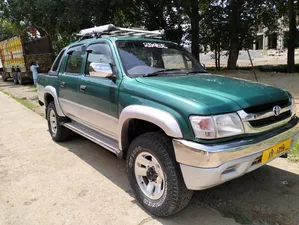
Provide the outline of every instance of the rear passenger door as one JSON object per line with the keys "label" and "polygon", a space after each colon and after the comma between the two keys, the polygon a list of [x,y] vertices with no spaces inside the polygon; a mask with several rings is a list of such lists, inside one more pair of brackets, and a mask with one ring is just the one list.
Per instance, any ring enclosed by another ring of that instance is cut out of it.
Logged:
{"label": "rear passenger door", "polygon": [[79,120],[79,112],[78,114],[80,108],[78,104],[78,93],[80,89],[80,76],[82,76],[82,68],[85,51],[82,50],[82,45],[72,47],[67,50],[67,55],[65,59],[62,71],[60,72],[59,81],[59,99],[61,106],[62,110],[66,116],[70,117],[74,120]]}

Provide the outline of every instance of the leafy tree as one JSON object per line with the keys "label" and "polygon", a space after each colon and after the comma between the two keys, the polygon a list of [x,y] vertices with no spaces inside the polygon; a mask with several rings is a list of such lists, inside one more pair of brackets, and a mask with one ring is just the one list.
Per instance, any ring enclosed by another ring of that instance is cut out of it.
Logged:
{"label": "leafy tree", "polygon": [[215,64],[216,69],[220,69],[220,57],[223,50],[228,48],[229,38],[228,25],[227,16],[228,18],[227,8],[225,5],[221,4],[217,0],[217,5],[212,2],[202,15],[202,18],[200,22],[200,42],[204,44],[206,49],[207,45],[210,50],[214,52]]}
{"label": "leafy tree", "polygon": [[253,0],[249,1],[241,0],[225,0],[221,2],[228,6],[229,35],[230,42],[229,49],[229,56],[227,66],[228,69],[236,69],[239,52],[245,45],[248,40],[252,40],[255,36],[257,32],[259,26],[267,27],[269,33],[277,30],[279,16],[280,16],[279,12],[276,6],[277,0]]}

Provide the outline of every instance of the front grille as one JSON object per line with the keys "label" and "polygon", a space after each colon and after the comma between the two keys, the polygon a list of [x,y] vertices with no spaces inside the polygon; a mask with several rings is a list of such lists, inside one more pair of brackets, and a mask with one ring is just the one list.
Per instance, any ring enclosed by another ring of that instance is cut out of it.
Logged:
{"label": "front grille", "polygon": [[281,106],[279,107],[284,108],[291,105],[291,101],[288,99],[287,99],[280,101],[261,105],[259,105],[255,106],[244,109],[245,112],[248,113],[258,113],[263,112],[272,111],[274,106]]}
{"label": "front grille", "polygon": [[286,119],[291,116],[291,111],[288,111],[283,113],[278,116],[273,116],[266,118],[258,120],[251,121],[249,122],[252,127],[257,128],[273,124],[281,121],[285,119]]}

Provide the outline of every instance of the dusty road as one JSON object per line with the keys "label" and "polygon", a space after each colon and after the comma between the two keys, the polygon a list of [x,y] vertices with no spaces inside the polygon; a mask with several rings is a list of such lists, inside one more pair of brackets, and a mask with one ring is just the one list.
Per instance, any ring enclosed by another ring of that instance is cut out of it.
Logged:
{"label": "dusty road", "polygon": [[47,131],[46,121],[40,116],[31,111],[7,96],[0,92],[0,224],[34,225],[39,224],[43,225],[52,224],[127,224],[211,224],[215,225],[224,224],[238,224],[231,218],[225,218],[218,212],[202,204],[193,203],[181,213],[167,219],[159,219],[153,218],[141,209],[131,195],[125,172],[125,163],[100,147],[80,137],[60,145],[53,142]]}
{"label": "dusty road", "polygon": [[[46,121],[41,117],[0,92],[0,224],[18,224],[22,225],[47,224],[198,224],[214,225],[235,224],[254,224],[299,225],[299,165],[280,158],[258,170],[215,188],[195,193],[193,200],[187,209],[172,217],[165,219],[154,218],[143,211],[133,198],[125,175],[125,163],[100,147],[81,137],[75,137],[71,140],[62,144],[53,143],[47,131]],[[271,76],[262,78],[262,82],[276,85],[290,90],[299,102],[298,86],[299,76],[279,79]],[[11,84],[7,83],[10,89],[18,90]],[[27,92],[31,92],[30,86]]]}

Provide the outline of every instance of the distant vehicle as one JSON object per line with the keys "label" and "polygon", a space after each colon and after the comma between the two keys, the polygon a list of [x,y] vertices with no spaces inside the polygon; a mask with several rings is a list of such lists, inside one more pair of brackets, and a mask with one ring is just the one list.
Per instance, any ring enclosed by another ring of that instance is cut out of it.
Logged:
{"label": "distant vehicle", "polygon": [[278,88],[258,83],[211,74],[187,51],[175,43],[159,39],[159,32],[119,28],[112,25],[107,25],[80,31],[82,39],[63,49],[55,61],[49,73],[38,75],[37,86],[40,104],[45,106],[50,135],[54,141],[64,141],[71,130],[87,138],[126,160],[128,181],[139,203],[152,214],[164,217],[178,212],[188,204],[192,196],[192,190],[203,190],[239,177],[262,166],[287,152],[298,138],[298,119],[294,100],[290,93]]}
{"label": "distant vehicle", "polygon": [[48,35],[41,36],[37,29],[33,27],[28,27],[18,36],[13,37],[4,41],[0,42],[0,58],[3,66],[3,70],[1,74],[4,82],[9,78],[13,78],[14,83],[18,84],[22,84],[32,82],[32,73],[30,69],[31,62],[35,61],[39,61],[39,72],[47,72],[52,64],[53,55],[52,44],[50,39]]}

